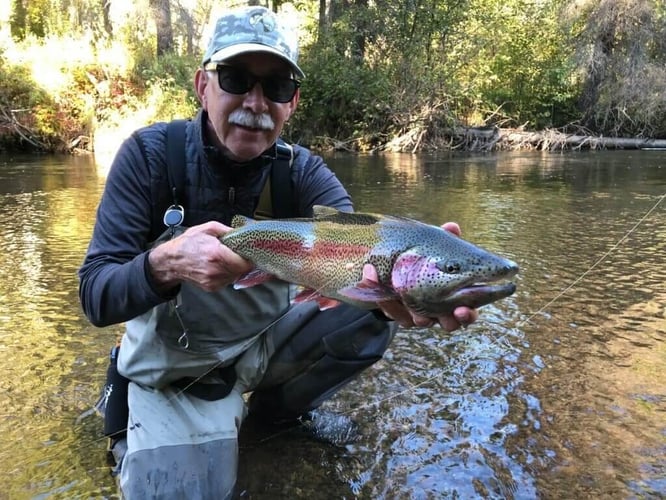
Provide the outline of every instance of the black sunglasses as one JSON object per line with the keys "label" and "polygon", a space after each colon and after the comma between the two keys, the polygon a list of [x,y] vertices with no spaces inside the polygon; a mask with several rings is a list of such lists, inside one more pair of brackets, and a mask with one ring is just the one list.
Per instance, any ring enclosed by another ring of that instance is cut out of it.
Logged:
{"label": "black sunglasses", "polygon": [[292,100],[300,86],[300,81],[288,77],[274,76],[259,77],[242,68],[234,66],[221,64],[210,63],[203,68],[208,71],[216,71],[218,76],[218,82],[221,89],[231,94],[239,95],[244,94],[253,89],[258,81],[261,85],[264,95],[270,100],[277,103],[286,103]]}

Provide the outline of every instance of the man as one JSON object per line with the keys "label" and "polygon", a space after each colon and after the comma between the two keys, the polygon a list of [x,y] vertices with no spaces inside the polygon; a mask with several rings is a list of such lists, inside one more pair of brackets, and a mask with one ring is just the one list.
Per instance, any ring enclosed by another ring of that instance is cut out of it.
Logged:
{"label": "man", "polygon": [[[253,215],[271,170],[278,167],[277,137],[299,103],[299,78],[305,77],[297,64],[296,36],[284,27],[273,13],[259,6],[230,12],[220,18],[194,81],[202,109],[186,127],[182,186],[178,186],[185,223],[164,228],[165,210],[172,204],[167,169],[167,124],[159,123],[139,130],[120,147],[109,174],[88,251],[80,271],[80,299],[87,317],[98,327],[126,321],[126,329],[117,357],[117,371],[131,381],[128,388],[129,416],[121,410],[125,402],[121,377],[106,384],[106,396],[122,394],[122,400],[106,406],[106,417],[118,412],[122,421],[112,445],[125,498],[229,498],[236,482],[238,429],[247,412],[267,421],[302,420],[349,380],[381,358],[395,332],[395,321],[404,326],[441,324],[447,331],[476,320],[476,311],[459,307],[451,317],[426,318],[413,314],[398,302],[387,302],[377,311],[364,311],[345,305],[321,313],[313,302],[290,307],[289,285],[275,281],[239,291],[230,285],[253,266],[220,243],[234,214]],[[311,216],[315,203],[352,211],[350,196],[320,158],[295,145],[289,171],[296,216]],[[364,270],[364,278],[377,280],[376,272],[369,264]],[[248,406],[241,395],[252,392]],[[448,229],[460,232],[454,223]]]}

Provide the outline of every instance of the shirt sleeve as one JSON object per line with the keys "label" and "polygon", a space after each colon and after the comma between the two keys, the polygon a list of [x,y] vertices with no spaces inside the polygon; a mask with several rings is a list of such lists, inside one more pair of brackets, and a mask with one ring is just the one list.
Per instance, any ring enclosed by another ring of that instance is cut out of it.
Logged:
{"label": "shirt sleeve", "polygon": [[350,196],[335,174],[330,170],[321,157],[311,154],[308,150],[294,145],[295,151],[295,157],[294,166],[297,177],[296,185],[299,198],[299,211],[306,217],[312,217],[313,213],[312,206],[321,205],[332,207],[344,212],[353,212],[353,204]]}
{"label": "shirt sleeve", "polygon": [[121,146],[112,164],[98,208],[93,234],[83,263],[79,271],[79,296],[84,313],[95,326],[105,326],[126,321],[139,315],[170,298],[157,293],[152,283],[147,263],[152,209],[151,202],[151,175],[135,138],[129,138]]}

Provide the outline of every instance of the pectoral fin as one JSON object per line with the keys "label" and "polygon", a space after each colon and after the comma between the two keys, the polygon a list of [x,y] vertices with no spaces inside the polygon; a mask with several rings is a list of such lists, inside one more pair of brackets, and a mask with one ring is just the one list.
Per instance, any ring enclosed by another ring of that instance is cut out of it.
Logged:
{"label": "pectoral fin", "polygon": [[240,277],[239,279],[234,282],[234,288],[238,290],[255,286],[274,279],[276,278],[274,276],[264,271],[258,269],[254,269]]}
{"label": "pectoral fin", "polygon": [[293,303],[301,303],[311,301],[316,301],[321,311],[329,309],[336,307],[342,303],[337,300],[322,296],[321,294],[311,289],[307,288],[299,292],[293,299]]}
{"label": "pectoral fin", "polygon": [[380,283],[365,278],[353,286],[346,287],[338,291],[338,294],[356,301],[367,302],[373,303],[396,299],[398,296],[393,289]]}

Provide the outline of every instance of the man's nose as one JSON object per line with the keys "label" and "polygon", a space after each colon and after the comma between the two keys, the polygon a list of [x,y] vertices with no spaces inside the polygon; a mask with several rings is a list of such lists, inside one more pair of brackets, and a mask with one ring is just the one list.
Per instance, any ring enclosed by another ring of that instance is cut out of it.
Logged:
{"label": "man's nose", "polygon": [[262,113],[267,111],[268,107],[261,83],[257,81],[255,84],[247,93],[244,100],[244,106],[249,109],[256,113]]}

